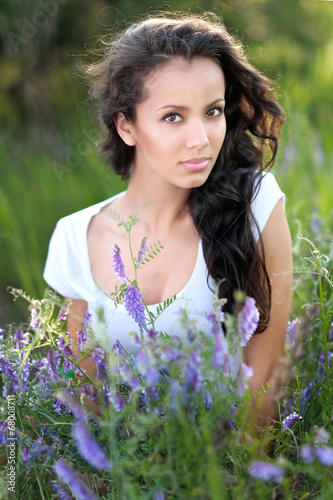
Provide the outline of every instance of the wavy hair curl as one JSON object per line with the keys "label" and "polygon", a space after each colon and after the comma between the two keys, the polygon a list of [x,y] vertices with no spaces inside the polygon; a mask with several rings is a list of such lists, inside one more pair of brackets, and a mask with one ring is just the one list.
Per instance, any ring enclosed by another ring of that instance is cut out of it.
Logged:
{"label": "wavy hair curl", "polygon": [[[123,113],[127,120],[136,122],[136,105],[145,98],[145,84],[153,72],[177,56],[189,61],[197,57],[206,57],[218,63],[223,71],[226,83],[225,110],[227,128],[224,142],[213,169],[207,180],[203,185],[192,190],[189,200],[189,208],[196,228],[202,241],[204,255],[208,271],[215,283],[219,283],[219,297],[228,298],[224,310],[230,313],[234,312],[236,290],[241,290],[255,299],[260,312],[260,320],[257,332],[262,331],[269,323],[271,300],[271,286],[265,265],[264,252],[261,235],[257,244],[254,234],[253,227],[258,229],[251,210],[251,203],[259,188],[263,171],[268,170],[274,162],[278,146],[277,130],[284,120],[283,110],[277,102],[270,80],[248,62],[240,43],[228,33],[218,16],[211,14],[203,16],[189,15],[164,15],[136,23],[115,38],[107,47],[107,52],[101,61],[89,66],[87,72],[93,79],[92,93],[99,100],[99,111],[108,131],[108,137],[99,146],[116,173],[127,179],[130,175],[135,148],[125,144],[118,134],[114,122],[117,113]],[[265,161],[266,149],[270,157]]]}

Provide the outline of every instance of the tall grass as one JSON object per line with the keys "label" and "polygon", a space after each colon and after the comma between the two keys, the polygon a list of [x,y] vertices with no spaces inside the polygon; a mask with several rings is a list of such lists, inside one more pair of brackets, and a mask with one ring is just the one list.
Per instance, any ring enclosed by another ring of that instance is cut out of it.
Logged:
{"label": "tall grass", "polygon": [[14,318],[13,313],[23,314],[23,309],[13,305],[6,291],[7,286],[21,287],[31,294],[38,296],[42,296],[46,285],[42,278],[49,240],[58,219],[73,212],[109,197],[125,188],[120,179],[112,174],[96,153],[92,140],[88,138],[89,130],[83,126],[81,130],[86,131],[86,135],[71,133],[70,137],[63,135],[55,155],[48,144],[40,143],[38,151],[34,151],[26,144],[18,146],[13,138],[4,135],[0,144],[0,155],[2,159],[0,191],[0,240],[1,266],[0,275],[1,295],[0,317],[3,323]]}

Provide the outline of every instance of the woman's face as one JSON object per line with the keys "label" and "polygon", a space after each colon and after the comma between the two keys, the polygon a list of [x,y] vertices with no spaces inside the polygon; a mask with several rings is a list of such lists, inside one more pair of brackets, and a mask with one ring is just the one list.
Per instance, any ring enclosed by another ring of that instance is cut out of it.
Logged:
{"label": "woman's face", "polygon": [[140,179],[145,180],[146,173],[149,179],[168,184],[188,189],[200,186],[206,181],[214,165],[224,140],[226,131],[226,122],[224,112],[225,81],[223,73],[219,65],[211,59],[199,57],[189,62],[181,58],[176,58],[166,65],[159,68],[153,73],[146,84],[146,98],[137,105],[137,115],[135,123],[127,123],[135,150],[134,163],[131,171],[140,175]]}

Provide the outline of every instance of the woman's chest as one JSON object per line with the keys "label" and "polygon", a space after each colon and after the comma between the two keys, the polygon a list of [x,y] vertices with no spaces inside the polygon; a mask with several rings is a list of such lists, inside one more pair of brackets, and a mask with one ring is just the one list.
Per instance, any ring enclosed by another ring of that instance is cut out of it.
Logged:
{"label": "woman's chest", "polygon": [[158,234],[148,235],[147,248],[139,267],[135,269],[134,259],[138,260],[143,237],[147,236],[135,228],[132,229],[130,241],[127,235],[123,236],[123,228],[121,231],[99,226],[94,219],[88,229],[88,246],[91,271],[94,281],[108,297],[114,291],[115,287],[120,285],[121,281],[115,274],[111,252],[112,245],[117,245],[120,250],[120,257],[124,263],[126,276],[130,281],[137,280],[141,292],[146,304],[158,304],[182,291],[190,280],[195,270],[198,257],[199,245],[199,237],[192,227],[186,225],[178,227],[174,233],[160,239]]}

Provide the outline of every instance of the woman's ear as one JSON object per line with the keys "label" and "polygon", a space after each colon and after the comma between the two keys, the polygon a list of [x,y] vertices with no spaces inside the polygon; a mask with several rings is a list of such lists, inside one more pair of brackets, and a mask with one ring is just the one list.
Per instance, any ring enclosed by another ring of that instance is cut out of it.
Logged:
{"label": "woman's ear", "polygon": [[125,143],[129,146],[133,146],[136,144],[136,140],[133,131],[133,126],[132,128],[131,122],[127,121],[123,113],[119,111],[115,116],[113,120],[119,135]]}

